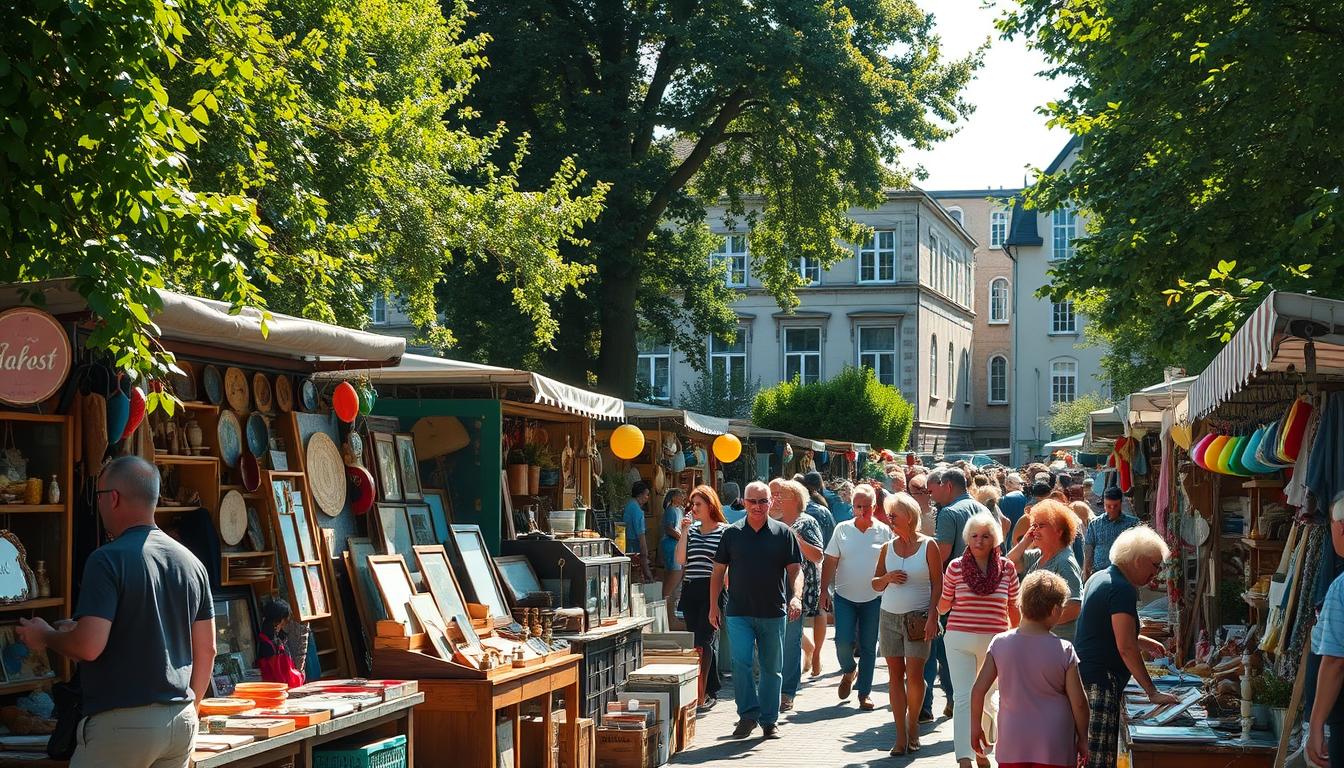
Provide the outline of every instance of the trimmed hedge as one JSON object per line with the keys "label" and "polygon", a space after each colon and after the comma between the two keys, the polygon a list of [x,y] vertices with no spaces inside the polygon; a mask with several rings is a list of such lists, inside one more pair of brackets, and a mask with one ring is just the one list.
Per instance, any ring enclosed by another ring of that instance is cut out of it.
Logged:
{"label": "trimmed hedge", "polygon": [[827,381],[804,385],[795,380],[764,389],[757,394],[752,409],[752,420],[758,426],[816,439],[826,438],[864,443],[897,451],[905,449],[913,423],[914,406],[905,399],[897,387],[880,384],[871,368],[847,366],[841,373]]}

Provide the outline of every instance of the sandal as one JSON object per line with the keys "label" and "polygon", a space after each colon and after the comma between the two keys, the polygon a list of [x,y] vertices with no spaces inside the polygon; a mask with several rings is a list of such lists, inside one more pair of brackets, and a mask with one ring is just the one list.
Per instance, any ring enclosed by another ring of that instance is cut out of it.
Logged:
{"label": "sandal", "polygon": [[922,745],[920,743],[917,737],[908,739],[907,747],[907,751],[911,753],[918,752]]}
{"label": "sandal", "polygon": [[899,742],[893,746],[889,752],[889,755],[893,757],[903,756],[908,753],[908,747],[902,746]]}

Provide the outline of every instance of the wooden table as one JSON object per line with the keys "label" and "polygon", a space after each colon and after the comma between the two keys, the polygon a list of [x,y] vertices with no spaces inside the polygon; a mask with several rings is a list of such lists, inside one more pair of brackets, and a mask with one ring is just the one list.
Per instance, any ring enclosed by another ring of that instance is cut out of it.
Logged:
{"label": "wooden table", "polygon": [[1169,743],[1145,741],[1134,742],[1130,737],[1129,726],[1125,725],[1121,728],[1125,747],[1131,754],[1131,768],[1267,768],[1273,764],[1277,744],[1268,732],[1252,732],[1253,740],[1251,744],[1236,743],[1240,735],[1229,735],[1226,739],[1213,744],[1203,743]]}
{"label": "wooden table", "polygon": [[[577,765],[579,702],[579,655],[563,654],[531,667],[506,670],[489,679],[419,679],[418,686],[426,700],[417,708],[416,751],[454,764],[482,768],[520,768],[521,762],[520,705],[527,700],[539,699],[547,743],[546,755],[542,759],[530,758],[529,763],[555,768],[551,739],[554,696],[558,691],[564,697],[566,718],[562,725],[569,737],[570,753],[567,757],[567,765]],[[495,719],[500,711],[506,712],[512,723],[514,761],[512,766],[499,766]]]}

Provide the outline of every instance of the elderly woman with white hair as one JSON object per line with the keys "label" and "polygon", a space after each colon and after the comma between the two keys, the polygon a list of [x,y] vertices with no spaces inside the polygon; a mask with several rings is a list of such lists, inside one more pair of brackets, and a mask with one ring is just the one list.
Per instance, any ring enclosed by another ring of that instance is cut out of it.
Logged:
{"label": "elderly woman with white hair", "polygon": [[885,504],[894,537],[879,548],[871,581],[872,589],[881,593],[878,627],[880,653],[885,658],[889,672],[889,698],[896,731],[896,741],[889,754],[897,756],[919,749],[919,714],[925,686],[923,675],[924,662],[930,655],[932,640],[939,631],[937,612],[931,611],[933,595],[940,593],[942,578],[941,553],[934,539],[919,532],[920,507],[913,497],[903,491],[888,495]]}
{"label": "elderly woman with white hair", "polygon": [[[969,768],[973,756],[980,765],[988,765],[988,758],[975,753],[972,746],[971,703],[972,686],[985,660],[990,642],[996,634],[1010,630],[1019,623],[1017,571],[1012,562],[1002,555],[1003,528],[998,519],[989,513],[981,512],[969,517],[962,534],[966,545],[964,553],[950,562],[944,575],[938,611],[949,615],[944,640],[953,689],[953,728],[955,756],[961,768]],[[993,733],[997,709],[997,694],[992,691],[985,701],[983,727],[986,733]]]}
{"label": "elderly woman with white hair", "polygon": [[801,681],[802,661],[802,637],[804,629],[820,611],[820,564],[824,557],[824,545],[822,529],[818,521],[804,511],[809,497],[808,492],[801,482],[776,477],[769,485],[772,501],[771,516],[792,529],[802,554],[803,562],[804,588],[802,596],[802,616],[786,623],[783,648],[782,692],[780,706],[780,712],[790,711]]}
{"label": "elderly woman with white hair", "polygon": [[1161,536],[1148,526],[1137,526],[1120,534],[1110,549],[1110,566],[1092,575],[1085,585],[1080,613],[1077,621],[1074,644],[1080,660],[1079,668],[1088,699],[1090,714],[1088,733],[1088,767],[1093,768],[1112,768],[1116,765],[1118,735],[1125,688],[1132,674],[1152,703],[1174,703],[1177,699],[1170,694],[1158,692],[1144,666],[1141,650],[1156,656],[1166,654],[1161,643],[1140,635],[1137,608],[1139,587],[1148,583],[1157,575],[1170,552]]}

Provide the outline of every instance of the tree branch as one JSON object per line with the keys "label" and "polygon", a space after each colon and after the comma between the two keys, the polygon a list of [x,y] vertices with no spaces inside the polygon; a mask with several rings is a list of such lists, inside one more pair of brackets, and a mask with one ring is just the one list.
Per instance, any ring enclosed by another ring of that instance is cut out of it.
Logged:
{"label": "tree branch", "polygon": [[579,63],[581,72],[590,87],[597,89],[600,84],[597,65],[592,56],[588,42],[595,42],[597,38],[597,31],[591,21],[580,12],[575,12],[568,0],[551,0],[551,4],[558,17],[565,21],[573,28],[582,33],[574,40],[575,58]]}
{"label": "tree branch", "polygon": [[632,149],[632,157],[641,158],[647,153],[652,141],[663,96],[671,80],[672,75],[680,65],[680,44],[676,38],[669,38],[660,52],[640,113],[640,122],[637,128]]}

